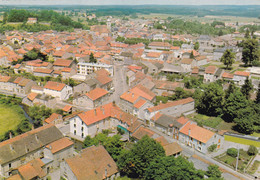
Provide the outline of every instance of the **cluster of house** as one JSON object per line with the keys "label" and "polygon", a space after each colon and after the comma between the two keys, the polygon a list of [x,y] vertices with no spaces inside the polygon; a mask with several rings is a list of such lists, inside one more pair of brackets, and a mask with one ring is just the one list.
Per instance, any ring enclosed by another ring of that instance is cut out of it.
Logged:
{"label": "cluster of house", "polygon": [[[188,98],[155,105],[156,96],[168,96],[174,94],[177,87],[185,88],[183,82],[171,82],[159,79],[153,79],[152,75],[162,72],[204,77],[204,82],[213,82],[219,79],[231,80],[242,86],[246,79],[253,76],[260,77],[260,70],[251,68],[248,72],[238,71],[231,73],[212,65],[208,66],[211,60],[218,61],[226,49],[232,49],[236,54],[236,61],[241,60],[241,49],[237,47],[234,39],[237,33],[216,38],[205,36],[196,37],[189,35],[173,35],[165,34],[164,31],[151,29],[153,22],[145,20],[122,21],[115,19],[108,19],[107,25],[95,25],[88,31],[77,29],[73,32],[62,32],[48,31],[32,33],[13,31],[1,36],[0,55],[0,65],[6,67],[11,66],[16,76],[0,75],[0,90],[17,94],[26,95],[22,102],[30,106],[37,104],[44,105],[51,108],[57,108],[62,101],[70,100],[71,105],[63,105],[62,110],[70,115],[64,116],[54,113],[48,118],[44,120],[44,126],[0,143],[0,176],[10,179],[47,179],[50,172],[60,168],[60,175],[68,179],[115,179],[118,175],[118,167],[103,146],[91,146],[77,153],[74,149],[74,143],[70,138],[82,141],[88,136],[93,137],[104,130],[109,129],[115,132],[119,129],[125,132],[124,139],[134,138],[136,142],[146,135],[160,142],[165,150],[167,156],[178,156],[182,150],[179,144],[170,142],[162,135],[165,135],[187,145],[203,153],[207,153],[209,146],[216,144],[219,149],[224,142],[223,136],[202,127],[185,117],[195,111],[195,103],[193,98]],[[126,81],[128,90],[119,95],[119,100],[115,103],[111,97],[114,92],[114,64],[119,65],[126,70]],[[64,80],[70,78],[79,82],[73,87],[61,82],[48,81],[41,85],[32,80],[17,76],[22,72],[27,72],[39,77],[60,77]],[[13,65],[29,51],[35,48],[48,56],[49,61],[44,61],[37,59]],[[142,43],[131,45],[114,41],[119,36],[130,38],[142,38],[161,41],[154,41],[146,45]],[[56,125],[69,123],[69,133],[62,134]],[[167,40],[186,42],[180,47],[172,46]],[[97,64],[90,62],[91,52],[97,60]],[[193,44],[196,40],[201,47],[196,51]],[[29,19],[30,23],[34,23],[36,19]],[[84,107],[86,111],[79,111],[80,107]],[[116,23],[112,28],[111,23]]]}

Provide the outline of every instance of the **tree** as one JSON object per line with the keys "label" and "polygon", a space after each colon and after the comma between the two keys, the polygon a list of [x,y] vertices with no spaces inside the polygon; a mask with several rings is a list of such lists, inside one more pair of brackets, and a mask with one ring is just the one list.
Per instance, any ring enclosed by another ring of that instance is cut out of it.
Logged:
{"label": "tree", "polygon": [[221,177],[222,173],[221,172],[219,169],[220,168],[216,165],[210,165],[208,168],[208,172],[207,170],[206,175],[210,178],[212,178],[216,180],[217,179],[224,179],[222,178]]}
{"label": "tree", "polygon": [[258,46],[258,41],[255,39],[249,39],[245,40],[242,44],[243,48],[242,53],[242,60],[245,64],[245,66],[251,65],[253,61],[259,61]]}
{"label": "tree", "polygon": [[257,148],[255,146],[251,145],[250,146],[247,152],[248,154],[248,155],[252,156],[257,154],[258,152]]}
{"label": "tree", "polygon": [[154,159],[157,159],[165,156],[165,152],[163,148],[158,142],[151,138],[146,135],[140,140],[135,144],[133,146],[130,150],[126,151],[123,152],[118,161],[118,166],[122,173],[126,174],[130,177],[135,178],[140,178],[144,176],[146,170],[150,164]]}
{"label": "tree", "polygon": [[3,24],[6,24],[8,17],[8,16],[7,12],[4,12],[3,17]]}
{"label": "tree", "polygon": [[224,34],[222,30],[220,30],[218,34],[218,36],[223,36],[223,34]]}
{"label": "tree", "polygon": [[249,28],[246,29],[245,37],[246,39],[250,38],[250,35]]}
{"label": "tree", "polygon": [[194,59],[194,55],[192,50],[191,52],[190,57],[190,59]]}
{"label": "tree", "polygon": [[224,100],[224,92],[222,86],[217,83],[210,83],[205,89],[201,97],[201,99],[198,105],[197,106],[199,113],[205,114],[210,116],[214,116],[219,115],[222,113],[223,104]]}
{"label": "tree", "polygon": [[121,137],[120,135],[115,135],[112,137],[108,137],[107,134],[102,133],[98,133],[94,138],[89,137],[91,136],[86,136],[83,143],[84,144],[83,147],[88,147],[93,145],[97,146],[99,144],[103,145],[105,148],[115,161],[117,161],[122,152],[123,148],[123,144],[121,140],[120,141]]}
{"label": "tree", "polygon": [[231,65],[235,62],[234,58],[235,60],[235,53],[233,53],[231,49],[227,49],[222,56],[220,60],[222,62],[223,62],[224,65],[226,65],[226,69],[227,69],[231,66],[233,66]]}
{"label": "tree", "polygon": [[223,107],[223,118],[228,121],[231,122],[236,118],[238,114],[236,113],[241,109],[243,109],[248,106],[248,102],[245,96],[241,93],[239,89],[235,89],[234,92],[228,94],[230,95],[227,97]]}
{"label": "tree", "polygon": [[171,156],[167,156],[169,157],[161,157],[152,161],[145,172],[144,179],[151,180],[151,179],[158,180],[166,180],[173,179],[177,180],[188,179],[203,179],[204,173],[203,171],[194,169],[193,163],[192,163],[180,156],[176,158]]}
{"label": "tree", "polygon": [[241,90],[242,94],[248,99],[250,98],[250,93],[253,89],[252,81],[247,77],[247,79],[245,81],[244,85],[242,85]]}
{"label": "tree", "polygon": [[199,42],[196,42],[194,46],[194,50],[198,50],[199,48]]}
{"label": "tree", "polygon": [[97,63],[97,59],[95,58],[93,53],[91,53],[89,58],[89,62],[92,63]]}

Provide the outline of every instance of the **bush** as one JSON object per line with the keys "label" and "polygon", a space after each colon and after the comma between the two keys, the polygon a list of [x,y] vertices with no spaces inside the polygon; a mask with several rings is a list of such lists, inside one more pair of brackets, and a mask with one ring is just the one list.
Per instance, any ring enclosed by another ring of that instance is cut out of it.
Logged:
{"label": "bush", "polygon": [[209,152],[213,152],[217,147],[217,144],[214,144],[210,146],[209,145],[208,150]]}
{"label": "bush", "polygon": [[247,152],[248,154],[248,155],[252,156],[257,154],[258,152],[257,148],[255,146],[251,145],[250,146]]}
{"label": "bush", "polygon": [[238,152],[236,148],[230,148],[227,150],[227,154],[232,157],[237,157]]}
{"label": "bush", "polygon": [[125,134],[125,131],[118,127],[117,128],[118,134],[122,135]]}

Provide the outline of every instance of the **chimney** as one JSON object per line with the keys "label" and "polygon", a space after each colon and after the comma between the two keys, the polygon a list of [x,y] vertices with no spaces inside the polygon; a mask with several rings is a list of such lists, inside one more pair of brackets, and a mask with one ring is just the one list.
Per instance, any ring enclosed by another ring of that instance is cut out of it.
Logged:
{"label": "chimney", "polygon": [[133,119],[131,119],[131,125],[133,125]]}
{"label": "chimney", "polygon": [[103,115],[105,115],[105,110],[106,109],[102,108]]}
{"label": "chimney", "polygon": [[132,97],[134,97],[134,93],[132,93]]}
{"label": "chimney", "polygon": [[107,176],[107,168],[105,168],[105,179]]}
{"label": "chimney", "polygon": [[96,117],[97,114],[96,109],[94,109],[94,113]]}
{"label": "chimney", "polygon": [[9,139],[12,139],[12,132],[10,130],[9,135]]}
{"label": "chimney", "polygon": [[189,127],[188,135],[190,136],[191,129]]}
{"label": "chimney", "polygon": [[120,119],[122,119],[122,114],[120,114]]}

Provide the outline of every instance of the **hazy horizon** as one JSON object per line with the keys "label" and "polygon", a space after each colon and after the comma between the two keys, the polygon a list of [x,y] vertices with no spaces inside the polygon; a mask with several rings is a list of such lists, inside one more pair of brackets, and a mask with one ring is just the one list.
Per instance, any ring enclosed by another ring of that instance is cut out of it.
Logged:
{"label": "hazy horizon", "polygon": [[95,0],[93,3],[93,0],[75,0],[72,2],[69,0],[0,0],[0,5],[260,5],[260,0],[181,0],[183,1],[175,0]]}

